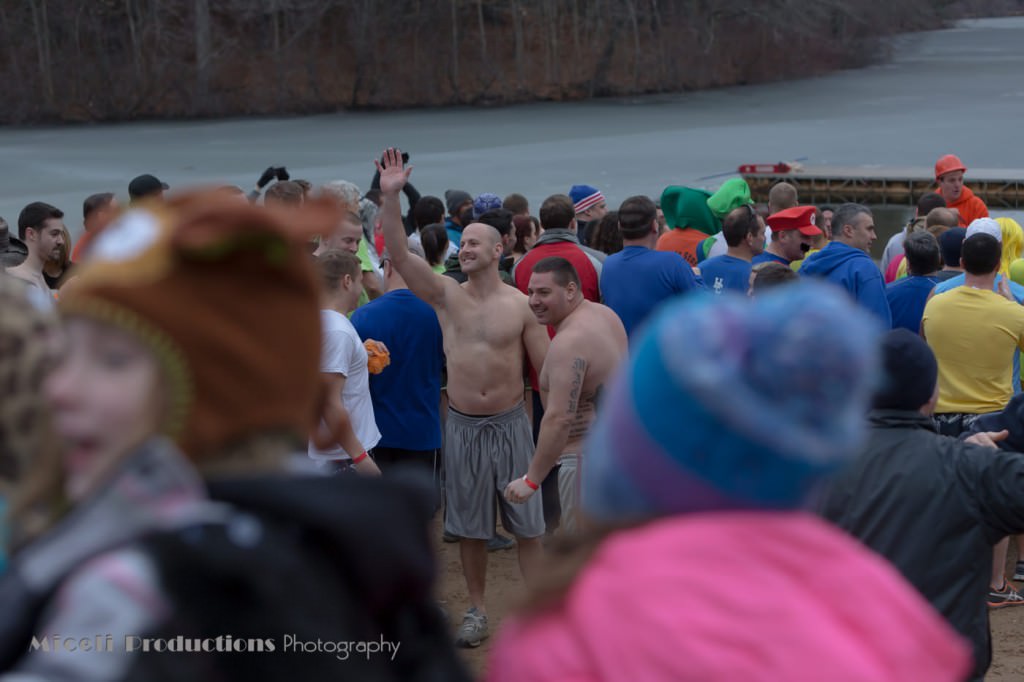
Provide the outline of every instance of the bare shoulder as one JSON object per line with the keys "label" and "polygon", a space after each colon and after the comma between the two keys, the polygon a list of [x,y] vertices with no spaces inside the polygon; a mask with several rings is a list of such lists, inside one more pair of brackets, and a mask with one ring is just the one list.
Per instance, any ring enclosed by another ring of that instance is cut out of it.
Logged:
{"label": "bare shoulder", "polygon": [[625,329],[619,316],[609,307],[600,303],[590,302],[588,306],[591,324],[598,326],[604,331],[614,334],[625,336]]}
{"label": "bare shoulder", "polygon": [[589,352],[587,343],[590,332],[585,327],[575,326],[560,330],[551,340],[547,357],[557,362],[571,360],[576,357],[585,359]]}
{"label": "bare shoulder", "polygon": [[501,300],[524,316],[525,321],[534,324],[538,324],[529,305],[529,297],[514,286],[504,285],[501,295]]}
{"label": "bare shoulder", "polygon": [[22,264],[11,268],[7,268],[5,271],[8,276],[12,277],[29,286],[38,287],[39,283],[38,279]]}
{"label": "bare shoulder", "polygon": [[591,302],[592,308],[595,312],[603,320],[610,323],[617,323],[621,326],[621,320],[618,315],[609,307],[601,303]]}
{"label": "bare shoulder", "polygon": [[517,287],[506,284],[501,290],[501,294],[505,299],[519,302],[520,304],[528,306],[529,299],[527,295],[520,291]]}

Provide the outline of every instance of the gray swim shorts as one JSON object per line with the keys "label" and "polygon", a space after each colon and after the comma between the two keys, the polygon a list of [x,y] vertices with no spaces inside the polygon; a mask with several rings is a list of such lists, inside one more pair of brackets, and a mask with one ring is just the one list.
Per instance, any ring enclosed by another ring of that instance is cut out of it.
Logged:
{"label": "gray swim shorts", "polygon": [[580,494],[579,479],[581,456],[573,454],[563,454],[557,462],[560,466],[558,476],[558,487],[561,512],[560,532],[564,534],[574,534],[579,531],[578,513]]}
{"label": "gray swim shorts", "polygon": [[495,499],[497,499],[503,526],[516,537],[531,538],[543,535],[545,529],[541,494],[534,494],[523,504],[510,503],[503,498],[504,489],[511,480],[526,473],[534,451],[531,426],[524,405],[520,403],[507,411],[491,416],[469,416],[449,407],[445,431],[444,454],[446,504],[445,531],[459,537],[484,540],[492,537],[495,529]]}

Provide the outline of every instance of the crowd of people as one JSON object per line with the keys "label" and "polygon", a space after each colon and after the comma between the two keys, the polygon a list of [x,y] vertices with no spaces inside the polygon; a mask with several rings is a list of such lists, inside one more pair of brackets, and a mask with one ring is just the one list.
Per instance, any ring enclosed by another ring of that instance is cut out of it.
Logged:
{"label": "crowd of people", "polygon": [[[742,178],[729,179],[716,192],[670,185],[656,198],[632,195],[611,211],[601,190],[582,183],[546,198],[533,216],[526,196],[446,190],[441,198],[415,189],[408,154],[388,148],[377,162],[368,191],[341,179],[317,187],[270,166],[249,192],[231,185],[176,193],[152,174],[132,179],[126,207],[109,191],[83,201],[83,233],[73,245],[61,208],[30,202],[18,216],[16,238],[0,218],[0,342],[5,398],[0,425],[0,680],[239,679],[468,679],[454,647],[477,647],[492,635],[486,593],[489,550],[515,547],[526,588],[523,605],[499,628],[486,675],[492,680],[710,679],[981,680],[992,661],[987,609],[1024,604],[1012,581],[1024,580],[1024,411],[1019,352],[1024,346],[1024,231],[1010,218],[994,218],[964,183],[965,165],[950,154],[935,165],[936,189],[918,199],[914,219],[888,242],[880,265],[870,256],[877,229],[867,205],[802,205],[794,186],[778,182],[760,207]],[[445,614],[435,594],[437,524],[457,546],[470,604],[465,614]],[[391,657],[316,655],[286,642],[354,643],[400,641]],[[1003,573],[1012,536],[1022,559],[1012,577]]]}

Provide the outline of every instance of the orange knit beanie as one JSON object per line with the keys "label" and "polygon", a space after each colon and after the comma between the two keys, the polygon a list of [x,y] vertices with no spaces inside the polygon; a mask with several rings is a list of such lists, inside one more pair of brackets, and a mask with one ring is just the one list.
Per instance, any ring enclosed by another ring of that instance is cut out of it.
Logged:
{"label": "orange knit beanie", "polygon": [[218,450],[247,435],[267,429],[287,429],[304,438],[314,421],[319,387],[319,289],[305,245],[312,235],[330,232],[339,220],[338,208],[332,201],[314,201],[299,209],[278,210],[251,205],[217,192],[195,192],[161,203],[132,208],[97,237],[79,276],[65,289],[58,306],[65,315],[87,315],[131,332],[153,350],[163,367],[170,398],[162,431],[177,441],[184,453],[197,460],[215,457]]}

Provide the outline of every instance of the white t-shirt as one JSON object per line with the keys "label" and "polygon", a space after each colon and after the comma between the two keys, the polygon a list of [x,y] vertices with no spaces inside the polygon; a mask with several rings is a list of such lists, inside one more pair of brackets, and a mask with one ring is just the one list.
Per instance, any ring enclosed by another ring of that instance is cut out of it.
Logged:
{"label": "white t-shirt", "polygon": [[[369,450],[376,446],[381,437],[375,421],[368,381],[368,355],[355,329],[346,317],[333,310],[321,310],[322,337],[320,370],[324,373],[336,373],[344,375],[346,379],[342,395],[342,402],[352,422],[354,432],[364,448]],[[310,458],[321,460],[351,459],[341,446],[325,450],[319,450],[310,442],[308,448]]]}

